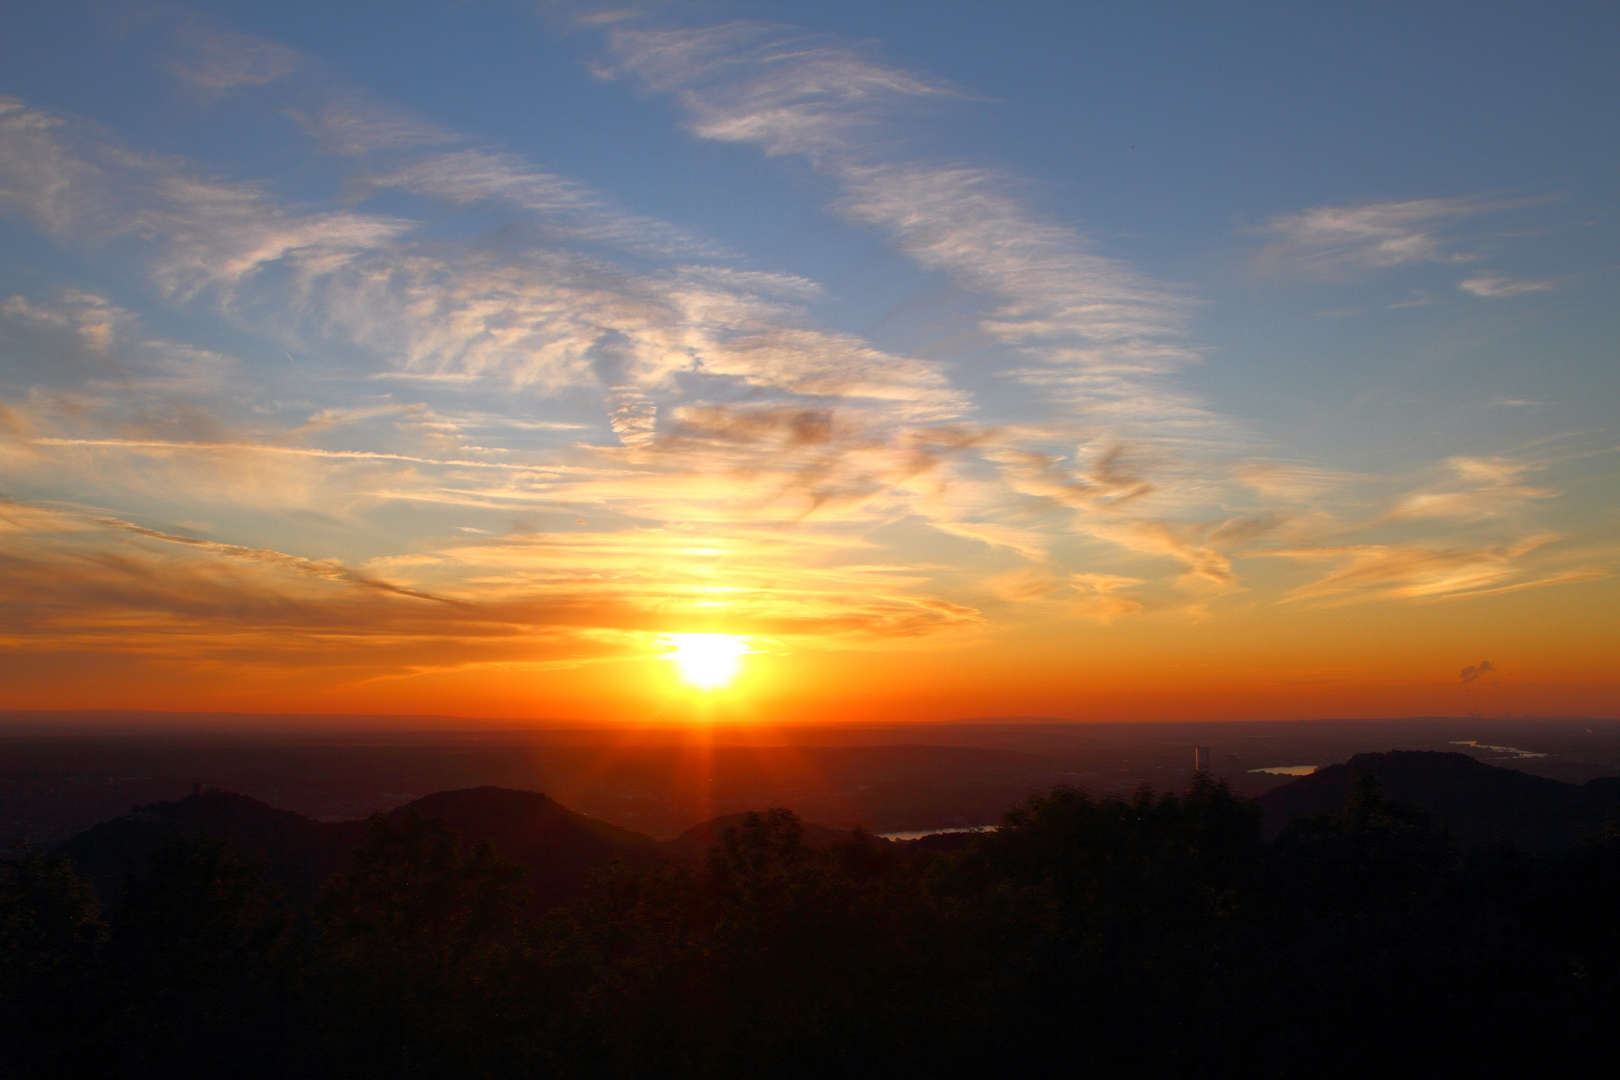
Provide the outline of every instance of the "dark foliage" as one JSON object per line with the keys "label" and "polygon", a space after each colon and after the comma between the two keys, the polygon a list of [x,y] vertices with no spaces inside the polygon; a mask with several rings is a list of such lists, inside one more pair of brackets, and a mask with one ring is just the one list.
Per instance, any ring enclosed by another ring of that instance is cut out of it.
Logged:
{"label": "dark foliage", "polygon": [[101,956],[100,984],[85,1000],[98,1006],[100,1030],[94,1071],[102,1075],[153,1076],[280,1075],[290,1060],[280,1040],[292,1019],[298,969],[287,915],[266,883],[262,868],[231,853],[220,840],[209,838],[178,838],[153,851],[142,871],[130,874],[123,891],[124,900]]}
{"label": "dark foliage", "polygon": [[479,842],[464,859],[459,839],[436,819],[412,813],[372,818],[368,841],[354,852],[354,868],[332,880],[316,908],[321,930],[315,964],[320,975],[317,992],[323,1034],[318,1055],[345,1077],[416,1077],[500,1075],[489,1068],[502,1062],[497,1051],[505,1007],[499,977],[514,940],[514,919],[522,904],[522,869],[501,859],[490,840]]}
{"label": "dark foliage", "polygon": [[[415,812],[373,818],[364,840],[313,905],[280,904],[275,880],[216,841],[180,837],[150,851],[103,927],[93,896],[65,864],[27,855],[0,867],[0,1020],[10,1076],[165,1076],[694,1078],[1101,1075],[1186,1076],[1536,1075],[1606,1071],[1620,996],[1620,820],[1558,857],[1524,854],[1504,844],[1468,851],[1422,809],[1388,798],[1369,772],[1351,780],[1342,809],[1298,816],[1271,841],[1263,839],[1261,807],[1200,776],[1185,792],[1104,799],[1063,787],[1009,812],[1003,828],[951,844],[900,846],[857,833],[813,835],[786,809],[746,816],[720,829],[704,860],[648,862],[635,844],[571,903],[542,910],[522,880],[545,876],[540,854],[509,864],[494,845]],[[544,825],[567,813],[533,801],[507,800]],[[447,798],[446,813],[473,822],[473,811]]]}
{"label": "dark foliage", "polygon": [[79,1010],[79,996],[96,985],[96,967],[105,932],[93,891],[75,875],[66,859],[45,859],[33,852],[19,849],[11,860],[0,863],[0,1048],[0,1077],[23,1077],[66,1072],[75,1058],[75,1044],[65,1039],[65,1020]]}

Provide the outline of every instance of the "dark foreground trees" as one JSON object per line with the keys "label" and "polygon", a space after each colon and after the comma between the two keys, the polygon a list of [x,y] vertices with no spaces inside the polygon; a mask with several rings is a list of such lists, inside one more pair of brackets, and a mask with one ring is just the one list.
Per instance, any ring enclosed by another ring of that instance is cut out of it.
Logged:
{"label": "dark foreground trees", "polygon": [[1202,779],[1181,794],[1098,799],[1063,788],[1011,812],[1003,829],[928,856],[864,837],[812,851],[791,812],[759,814],[725,835],[702,866],[609,871],[580,903],[537,916],[525,902],[518,870],[487,845],[468,849],[429,818],[376,819],[349,872],[333,880],[311,912],[286,909],[254,867],[206,839],[175,842],[132,876],[106,924],[69,867],[30,855],[0,869],[0,1071],[10,1076],[675,1077],[1167,1075],[1530,1075],[1607,1068],[1620,1004],[1615,888],[1620,885],[1620,832],[1612,828],[1563,860],[1532,860],[1504,850],[1467,855],[1420,811],[1391,803],[1362,783],[1343,813],[1298,819],[1277,842],[1262,844],[1255,806]]}

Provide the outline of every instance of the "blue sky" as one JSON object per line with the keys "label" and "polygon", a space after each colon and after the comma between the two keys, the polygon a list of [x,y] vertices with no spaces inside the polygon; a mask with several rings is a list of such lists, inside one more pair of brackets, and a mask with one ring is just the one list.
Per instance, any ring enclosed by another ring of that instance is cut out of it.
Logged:
{"label": "blue sky", "polygon": [[[1417,605],[1445,604],[1445,627],[1503,627],[1501,649],[1525,648],[1494,599],[1528,593],[1597,651],[1576,671],[1520,664],[1523,683],[1612,685],[1590,631],[1614,597],[1617,191],[1615,13],[1601,6],[891,3],[159,5],[17,3],[0,13],[0,477],[17,657],[220,673],[251,689],[322,656],[308,701],[487,674],[494,683],[656,657],[670,633],[724,630],[773,655],[910,650],[918,681],[957,654],[988,670],[1026,639],[1142,654],[1127,624],[1157,627],[1166,655],[1236,632],[1289,641],[1305,611],[1359,607],[1399,622]],[[1331,633],[1318,654],[1266,660],[1260,681],[1308,671],[1377,682],[1377,649],[1351,660]],[[591,708],[582,688],[561,704],[508,692],[492,708]],[[1085,696],[1055,668],[1041,675],[1052,708]],[[1452,659],[1434,653],[1434,685],[1455,683]]]}

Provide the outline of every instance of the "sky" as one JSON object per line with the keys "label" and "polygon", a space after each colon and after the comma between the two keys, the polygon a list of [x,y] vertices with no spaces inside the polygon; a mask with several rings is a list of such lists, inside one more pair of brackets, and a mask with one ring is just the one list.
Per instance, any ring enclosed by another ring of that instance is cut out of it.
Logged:
{"label": "sky", "polygon": [[[1462,715],[1620,715],[1620,157],[1618,9],[1608,5],[838,2],[180,4],[17,0],[0,16],[0,708],[324,712],[589,720],[881,721],[1024,715],[1094,720]],[[717,648],[724,677],[691,678],[694,643]]]}

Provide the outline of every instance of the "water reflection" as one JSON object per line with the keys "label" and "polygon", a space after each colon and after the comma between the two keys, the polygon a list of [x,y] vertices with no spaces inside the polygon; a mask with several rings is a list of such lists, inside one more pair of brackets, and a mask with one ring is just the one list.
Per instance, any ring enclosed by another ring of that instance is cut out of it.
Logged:
{"label": "water reflection", "polygon": [[929,836],[955,833],[996,831],[998,826],[989,825],[973,827],[958,827],[926,830],[889,832],[878,834],[881,838],[891,840],[914,840]]}
{"label": "water reflection", "polygon": [[1507,756],[1521,758],[1544,758],[1550,755],[1546,753],[1534,752],[1511,747],[1483,744],[1475,740],[1454,740],[1449,745],[1458,745],[1496,752]]}

